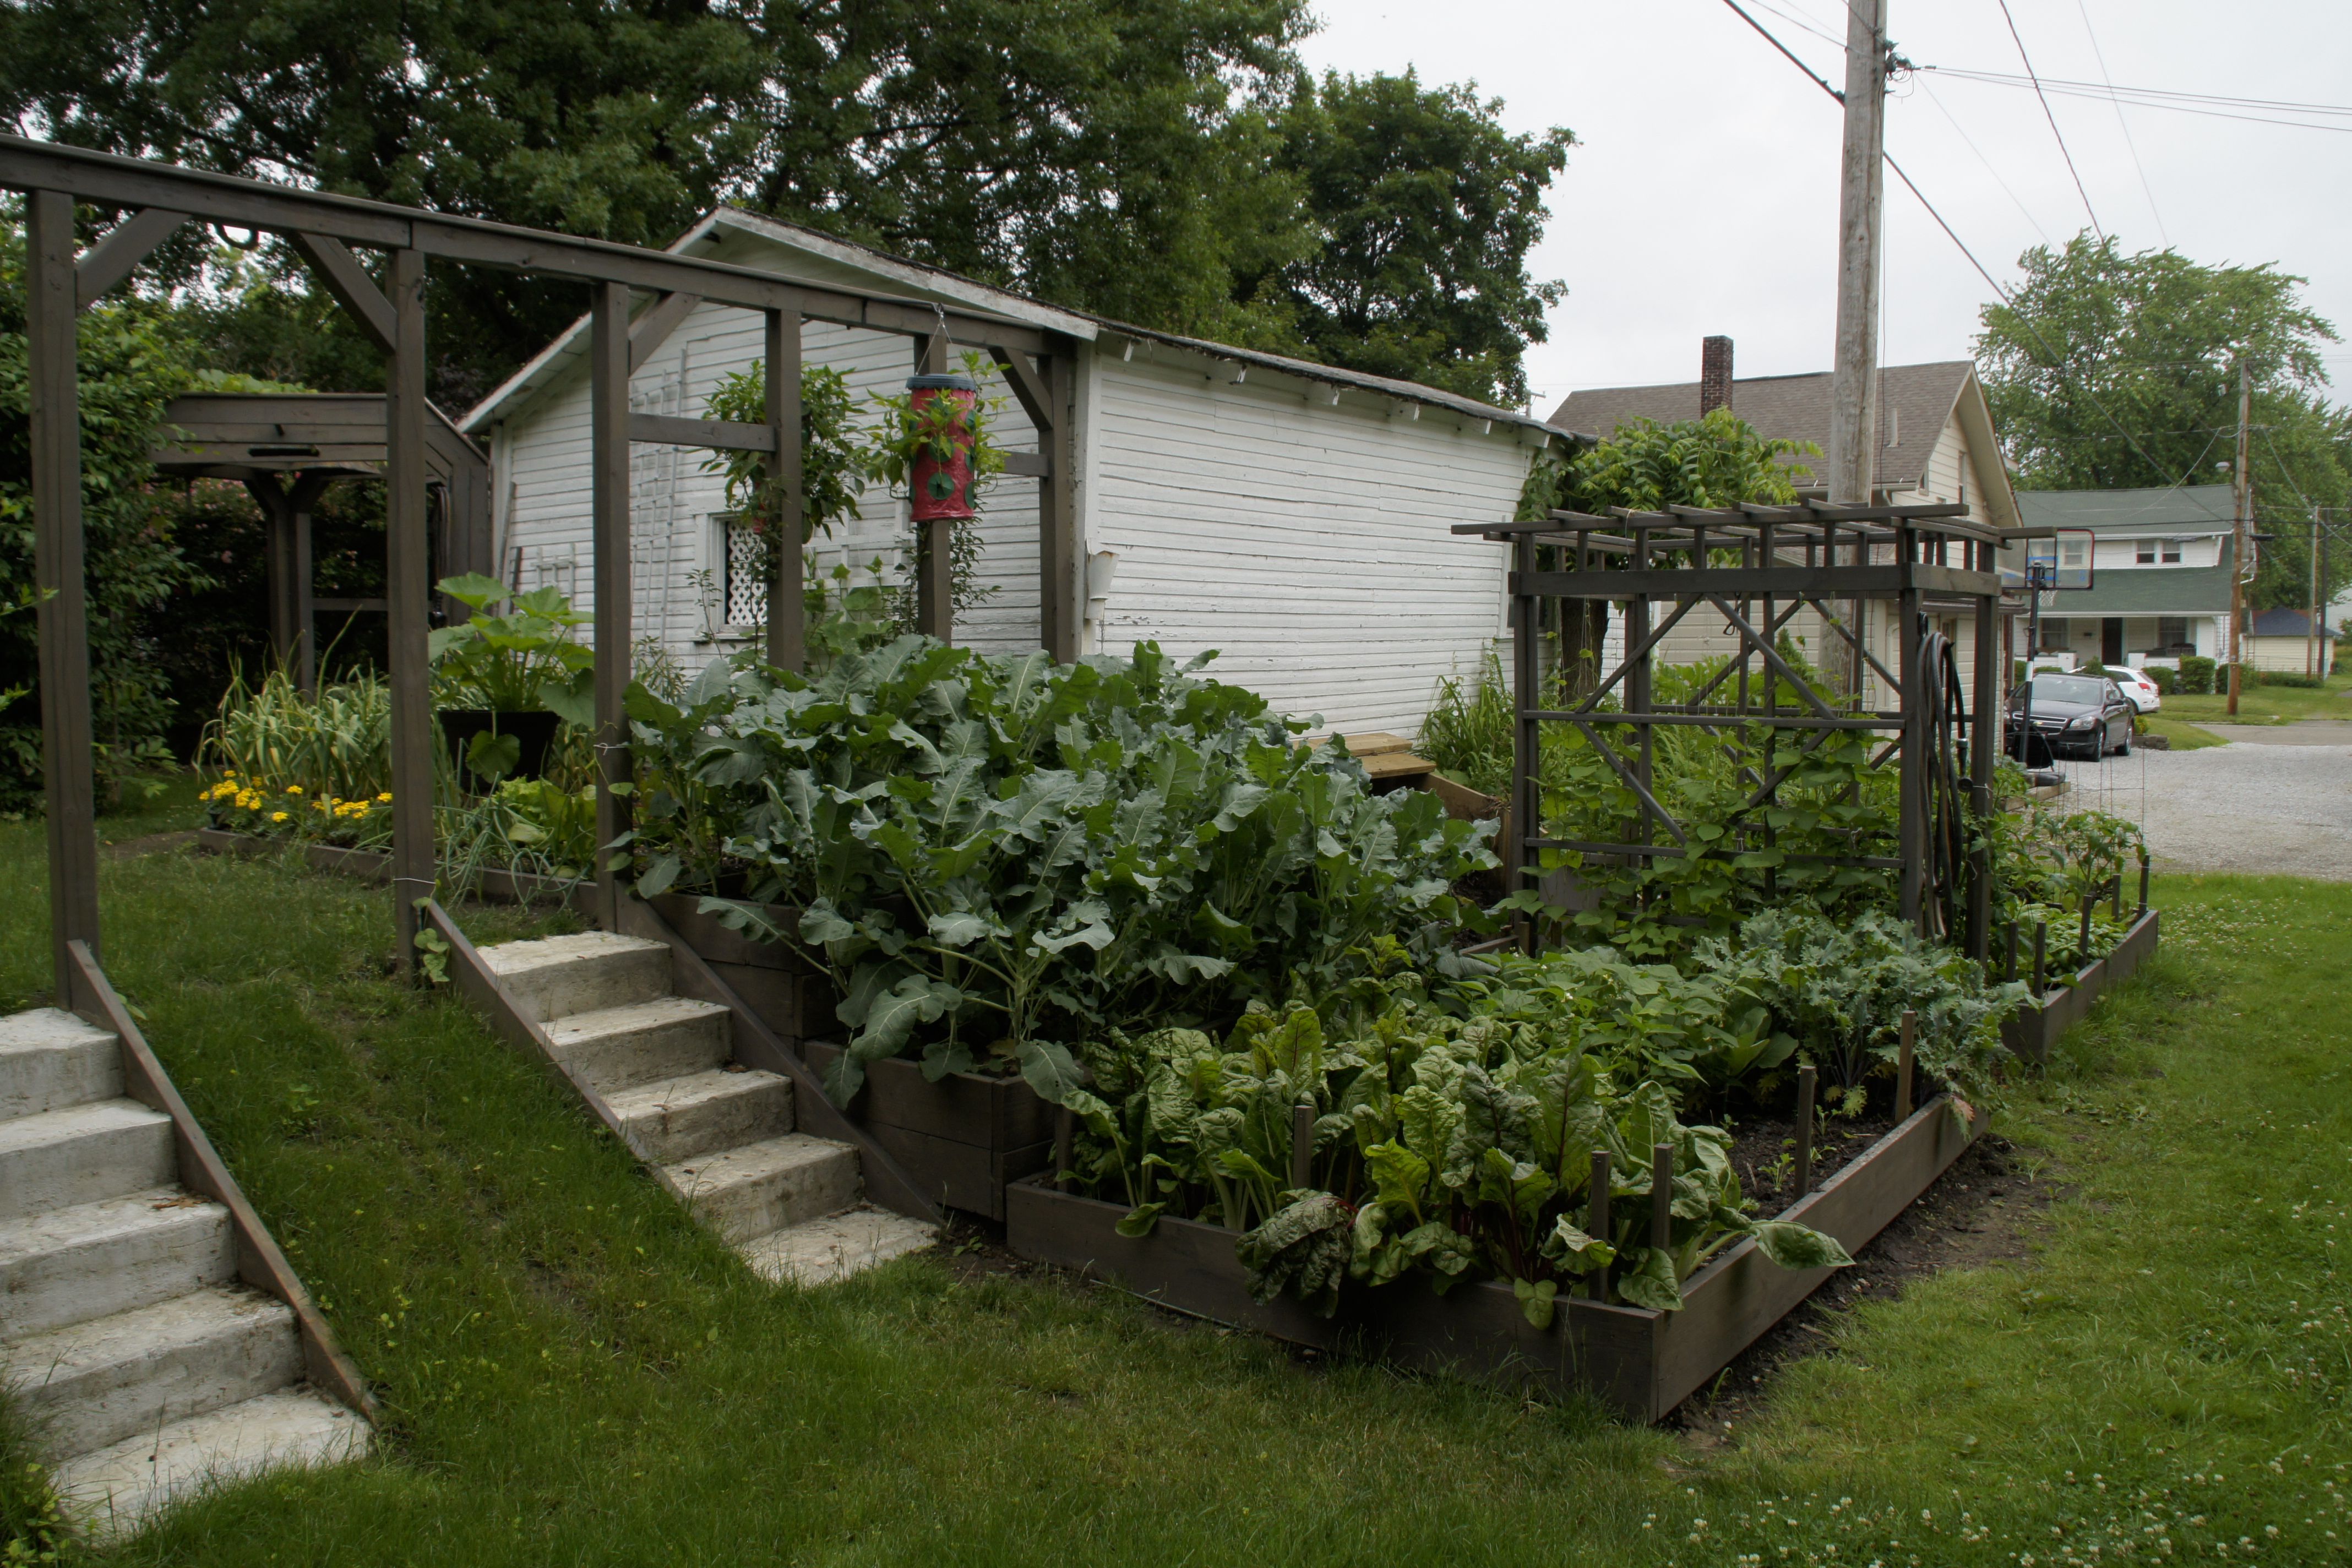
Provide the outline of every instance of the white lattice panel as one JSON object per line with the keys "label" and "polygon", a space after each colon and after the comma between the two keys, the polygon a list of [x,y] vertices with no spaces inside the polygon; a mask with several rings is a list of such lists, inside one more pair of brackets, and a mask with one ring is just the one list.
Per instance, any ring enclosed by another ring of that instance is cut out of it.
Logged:
{"label": "white lattice panel", "polygon": [[766,608],[766,586],[761,576],[761,551],[757,535],[750,525],[731,519],[726,524],[727,555],[725,592],[725,621],[730,626],[764,626]]}

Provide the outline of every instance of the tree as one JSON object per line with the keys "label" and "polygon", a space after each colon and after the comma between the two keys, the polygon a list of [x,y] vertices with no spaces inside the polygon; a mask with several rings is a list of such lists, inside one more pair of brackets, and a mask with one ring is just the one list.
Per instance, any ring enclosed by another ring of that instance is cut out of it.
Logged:
{"label": "tree", "polygon": [[[992,281],[1176,331],[1218,330],[1235,317],[1229,261],[1259,265],[1288,244],[1265,122],[1269,95],[1295,67],[1288,47],[1306,27],[1303,0],[778,0],[749,8],[686,0],[490,0],[390,6],[352,0],[0,0],[0,112],[22,128],[85,145],[634,243],[665,245],[717,202],[732,201]],[[581,307],[577,289],[454,266],[436,269],[429,293],[436,397],[462,405],[544,344]]]}
{"label": "tree", "polygon": [[[2168,248],[2126,255],[2116,239],[2078,236],[2061,250],[2037,246],[2021,258],[2027,277],[2009,303],[1986,306],[1976,353],[1996,425],[2021,489],[2137,488],[2227,480],[2237,416],[2239,358],[2253,374],[2252,460],[2258,524],[2278,536],[2263,547],[2252,599],[2259,605],[2303,605],[2308,599],[2310,506],[2341,510],[2352,500],[2346,440],[2352,436],[2352,415],[2327,401],[2322,346],[2340,341],[2333,326],[2300,302],[2301,279],[2269,266],[2206,268]],[[2352,576],[2352,549],[2332,552],[2327,593]]]}
{"label": "tree", "polygon": [[1565,296],[1564,283],[1530,279],[1526,259],[1548,216],[1542,198],[1575,139],[1565,128],[1513,137],[1496,122],[1501,100],[1480,101],[1473,83],[1424,89],[1411,70],[1401,76],[1299,78],[1279,118],[1279,165],[1297,180],[1314,244],[1277,269],[1275,290],[1308,356],[1363,372],[1426,383],[1485,401],[1516,406],[1528,399],[1521,356],[1527,343],[1545,340],[1544,310]]}

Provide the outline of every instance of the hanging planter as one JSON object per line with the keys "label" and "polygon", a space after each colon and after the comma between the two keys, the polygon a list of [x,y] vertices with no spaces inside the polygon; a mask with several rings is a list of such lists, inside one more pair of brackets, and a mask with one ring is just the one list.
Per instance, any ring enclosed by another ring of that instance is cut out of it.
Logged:
{"label": "hanging planter", "polygon": [[978,386],[971,378],[960,374],[919,374],[908,380],[908,411],[900,437],[904,444],[914,522],[965,521],[977,516],[971,496],[974,476],[973,451],[977,435]]}

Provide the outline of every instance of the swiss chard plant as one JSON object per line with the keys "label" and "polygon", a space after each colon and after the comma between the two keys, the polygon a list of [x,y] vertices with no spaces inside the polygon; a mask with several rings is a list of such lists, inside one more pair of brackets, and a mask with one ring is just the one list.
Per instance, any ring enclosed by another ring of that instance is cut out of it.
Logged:
{"label": "swiss chard plant", "polygon": [[[1456,878],[1491,864],[1485,826],[1449,820],[1436,799],[1416,791],[1375,796],[1360,765],[1336,746],[1309,749],[1251,692],[1202,679],[1143,644],[1131,660],[1098,657],[1059,667],[1042,653],[990,658],[909,635],[876,648],[847,647],[814,678],[777,670],[747,655],[709,668],[678,705],[631,691],[641,791],[632,851],[642,893],[700,886],[707,908],[740,931],[791,944],[835,979],[847,1037],[827,1090],[845,1101],[874,1060],[918,1053],[928,1073],[1013,1065],[1046,1097],[1066,1101],[1079,1089],[1072,1043],[1164,1020],[1226,1026],[1252,998],[1342,979],[1383,941],[1444,963],[1454,931],[1482,917],[1450,889]],[[719,879],[740,877],[742,897],[720,896]]]}

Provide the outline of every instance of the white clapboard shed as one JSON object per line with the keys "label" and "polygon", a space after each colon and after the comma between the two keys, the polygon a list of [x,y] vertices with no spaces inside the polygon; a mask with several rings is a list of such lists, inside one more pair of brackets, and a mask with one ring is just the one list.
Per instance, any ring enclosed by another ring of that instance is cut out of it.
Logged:
{"label": "white clapboard shed", "polygon": [[[1505,549],[1449,530],[1511,517],[1534,455],[1568,438],[1538,419],[1424,386],[1143,330],[1064,310],[749,212],[722,208],[696,225],[673,249],[772,272],[814,287],[845,286],[1018,321],[1045,333],[1071,357],[1074,541],[1067,606],[1078,652],[1121,652],[1147,638],[1179,658],[1215,648],[1214,675],[1263,692],[1278,710],[1350,730],[1415,731],[1442,677],[1475,672],[1487,645],[1505,634]],[[553,583],[590,608],[590,397],[585,318],[469,413],[462,426],[490,447],[497,560],[522,588]],[[688,672],[755,637],[765,610],[759,584],[730,572],[730,529],[722,482],[703,449],[633,445],[632,580],[636,638],[655,640]],[[955,640],[989,652],[1040,647],[1039,483],[1008,474],[984,499],[982,579],[994,592],[958,619]],[[762,354],[762,324],[754,313],[699,304],[631,377],[633,412],[700,418],[717,382]],[[844,370],[859,397],[901,387],[919,351],[906,335],[809,321],[803,330],[803,359]],[[856,521],[811,544],[819,567],[895,560],[908,535],[905,503],[875,488]],[[1005,396],[996,416],[999,444],[1014,450],[1038,445],[1018,402]]]}

